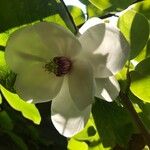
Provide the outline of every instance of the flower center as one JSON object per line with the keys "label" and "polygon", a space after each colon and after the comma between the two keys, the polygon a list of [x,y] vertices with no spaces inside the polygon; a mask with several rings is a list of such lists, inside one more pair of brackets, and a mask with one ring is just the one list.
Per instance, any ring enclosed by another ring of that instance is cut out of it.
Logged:
{"label": "flower center", "polygon": [[52,72],[57,76],[62,76],[70,72],[70,71],[72,67],[72,63],[70,59],[66,57],[62,56],[60,57],[54,57],[50,62],[46,63],[44,67],[46,71],[50,72],[48,73]]}

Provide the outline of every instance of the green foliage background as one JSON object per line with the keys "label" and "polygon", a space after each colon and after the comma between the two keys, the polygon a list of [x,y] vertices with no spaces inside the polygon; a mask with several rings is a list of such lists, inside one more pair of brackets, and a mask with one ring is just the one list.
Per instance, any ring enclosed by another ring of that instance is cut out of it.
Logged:
{"label": "green foliage background", "polygon": [[73,6],[68,6],[68,9],[73,18],[75,25],[75,27],[62,1],[56,0],[1,0],[0,3],[0,149],[4,150],[11,149],[15,149],[26,150],[30,149],[34,150],[48,149],[61,150],[65,149],[76,150],[126,150],[137,150],[146,149],[146,144],[140,130],[139,130],[130,113],[123,105],[121,98],[118,97],[115,102],[111,103],[96,99],[95,103],[93,106],[91,116],[84,130],[70,139],[67,139],[60,135],[53,126],[50,119],[50,103],[38,104],[36,105],[27,103],[20,99],[13,88],[16,76],[8,67],[4,58],[4,53],[7,39],[11,33],[21,27],[41,21],[54,22],[63,26],[75,34],[77,29],[89,18],[94,16],[102,18],[107,22],[111,21],[110,16],[116,17],[116,23],[130,44],[131,49],[130,58],[130,64],[127,64],[116,76],[119,81],[122,93],[127,89],[128,91],[128,95],[135,109],[145,126],[148,132],[150,131],[150,30],[150,1],[148,0],[137,1],[131,0],[80,0],[86,7],[87,14],[85,15],[80,8]]}

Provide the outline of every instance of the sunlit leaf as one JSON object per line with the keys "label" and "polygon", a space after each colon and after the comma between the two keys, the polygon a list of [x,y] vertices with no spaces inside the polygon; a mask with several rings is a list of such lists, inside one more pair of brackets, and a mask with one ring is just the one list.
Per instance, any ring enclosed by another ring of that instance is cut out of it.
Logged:
{"label": "sunlit leaf", "polygon": [[142,100],[146,102],[150,102],[150,90],[149,92],[150,86],[150,68],[149,70],[150,62],[150,58],[148,58],[142,61],[136,66],[135,71],[131,72],[131,86],[130,88],[133,93]]}
{"label": "sunlit leaf", "polygon": [[88,146],[85,142],[81,142],[76,140],[72,138],[71,138],[68,143],[68,149],[71,150],[76,150],[74,149],[81,150],[88,150]]}
{"label": "sunlit leaf", "polygon": [[72,6],[68,6],[68,8],[72,16],[74,21],[76,22],[74,23],[78,26],[84,23],[85,21],[85,17],[83,11],[78,7]]}
{"label": "sunlit leaf", "polygon": [[149,23],[147,19],[141,14],[134,12],[136,11],[130,10],[121,15],[118,21],[118,26],[130,44],[131,50],[130,55],[130,59],[131,59],[137,56],[144,47],[146,44],[148,40],[149,36]]}
{"label": "sunlit leaf", "polygon": [[135,4],[134,3],[134,7],[132,9],[140,13],[141,13],[150,20],[150,1],[149,0],[145,0],[140,2],[139,2]]}
{"label": "sunlit leaf", "polygon": [[1,86],[1,89],[2,93],[7,101],[11,106],[12,107],[17,110],[20,111],[21,111],[22,115],[27,118],[33,121],[34,123],[39,124],[40,124],[41,118],[41,117],[38,110],[35,106],[34,104],[30,104],[24,101],[20,98],[19,97],[17,94],[12,93],[4,88],[4,87]]}
{"label": "sunlit leaf", "polygon": [[150,103],[149,103],[142,101],[132,93],[130,91],[129,96],[133,103],[135,109],[138,114],[142,120],[144,124],[147,128],[148,129],[150,130]]}
{"label": "sunlit leaf", "polygon": [[2,102],[2,97],[0,93],[0,105]]}
{"label": "sunlit leaf", "polygon": [[91,3],[95,5],[95,6],[101,10],[105,10],[107,12],[114,11],[118,11],[122,10],[126,8],[130,5],[132,4],[133,0],[125,0],[120,2],[120,0],[90,0]]}
{"label": "sunlit leaf", "polygon": [[[67,27],[73,32],[75,32],[74,26],[73,25],[69,18],[68,14],[66,13],[65,9],[61,3],[60,0],[55,0],[51,1],[47,0],[31,0],[33,1],[28,0],[24,0],[20,1],[16,0],[1,0],[0,3],[0,19],[1,17],[0,24],[1,24],[0,33],[6,31],[15,27],[17,27],[34,22],[46,20],[51,20],[56,23]],[[51,15],[53,17],[50,19]]]}
{"label": "sunlit leaf", "polygon": [[138,62],[139,62],[149,57],[150,57],[150,37],[145,47],[144,48],[139,54],[136,58],[133,59]]}
{"label": "sunlit leaf", "polygon": [[13,123],[11,119],[7,113],[6,111],[1,111],[0,114],[0,128],[4,129],[5,130],[12,130],[13,128]]}
{"label": "sunlit leaf", "polygon": [[99,9],[94,5],[90,3],[89,3],[87,7],[87,12],[89,17],[99,17],[103,15],[104,13],[105,12]]}
{"label": "sunlit leaf", "polygon": [[7,88],[7,89],[12,90],[13,90],[13,86],[15,79],[16,75],[14,73],[10,71],[7,65],[5,60],[4,53],[3,51],[0,51],[0,84]]}
{"label": "sunlit leaf", "polygon": [[74,136],[74,140],[75,139],[82,141],[86,141],[84,140],[89,141],[90,141],[94,140],[94,136],[95,136],[97,131],[96,130],[92,121],[92,117],[91,117],[85,127],[84,130],[83,130]]}
{"label": "sunlit leaf", "polygon": [[117,105],[115,102],[111,103],[107,102],[103,100],[97,99],[93,107],[93,109],[92,111],[94,120],[97,130],[99,134],[104,147],[114,146],[117,144],[124,146],[127,145],[129,138],[134,130],[133,125],[131,119],[129,115],[123,107]]}

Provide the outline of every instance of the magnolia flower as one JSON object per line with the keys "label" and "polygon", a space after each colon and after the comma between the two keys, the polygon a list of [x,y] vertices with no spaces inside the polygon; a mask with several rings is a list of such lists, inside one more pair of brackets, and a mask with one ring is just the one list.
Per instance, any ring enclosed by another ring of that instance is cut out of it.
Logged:
{"label": "magnolia flower", "polygon": [[5,55],[7,63],[10,67],[17,75],[15,86],[16,91],[20,97],[26,100],[32,100],[33,103],[39,103],[52,100],[51,111],[51,118],[54,125],[61,134],[67,137],[71,137],[82,129],[83,129],[89,117],[92,103],[94,102],[94,96],[95,96],[110,102],[117,97],[120,89],[117,81],[113,75],[121,69],[125,63],[129,50],[128,43],[118,29],[102,22],[99,18],[92,18],[83,25],[79,31],[78,37],[76,37],[70,32],[58,25],[53,23],[41,22],[18,30],[11,35],[7,43]]}

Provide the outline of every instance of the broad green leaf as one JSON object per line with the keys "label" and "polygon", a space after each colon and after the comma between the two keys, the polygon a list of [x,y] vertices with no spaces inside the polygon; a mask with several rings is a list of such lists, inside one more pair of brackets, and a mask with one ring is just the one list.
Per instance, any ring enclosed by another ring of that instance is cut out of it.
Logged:
{"label": "broad green leaf", "polygon": [[24,0],[20,1],[16,0],[1,0],[0,3],[0,19],[1,17],[0,24],[1,24],[0,33],[12,28],[21,26],[25,24],[29,24],[30,23],[44,20],[48,18],[48,21],[51,16],[52,16],[51,20],[53,21],[51,22],[55,22],[64,26],[64,25],[68,28],[73,32],[75,32],[74,26],[73,25],[64,7],[61,3],[60,0],[55,0],[51,1],[47,0],[31,0],[33,1],[28,0]]}
{"label": "broad green leaf", "polygon": [[78,26],[84,23],[85,21],[85,17],[83,12],[80,8],[73,6],[68,6],[69,11],[71,14],[76,25],[77,26]]}
{"label": "broad green leaf", "polygon": [[145,46],[148,40],[149,36],[149,23],[148,21],[143,15],[132,10],[128,10],[128,11],[121,15],[118,21],[118,26],[130,44],[131,49],[130,54],[130,59],[132,59],[136,57]]}
{"label": "broad green leaf", "polygon": [[149,92],[150,86],[150,68],[149,70],[150,64],[150,58],[148,58],[142,61],[136,66],[135,71],[131,72],[131,84],[130,88],[134,95],[135,95],[140,99],[146,102],[150,102],[150,90]]}
{"label": "broad green leaf", "polygon": [[134,4],[133,6],[134,6],[132,9],[138,12],[143,14],[144,16],[150,20],[150,1],[149,0],[145,0]]}
{"label": "broad green leaf", "polygon": [[121,145],[122,146],[126,146],[131,135],[134,131],[134,128],[131,119],[129,115],[123,107],[119,106],[114,102],[110,103],[103,100],[98,99],[97,98],[92,110],[92,111],[95,124],[99,135],[104,147],[114,146],[117,144]]}
{"label": "broad green leaf", "polygon": [[12,107],[17,110],[20,111],[21,111],[22,115],[26,118],[30,119],[31,120],[36,124],[40,124],[41,118],[41,117],[38,110],[35,106],[34,104],[31,104],[24,101],[16,94],[12,93],[4,88],[4,87],[1,86],[1,89],[2,93],[7,101],[11,106]]}
{"label": "broad green leaf", "polygon": [[149,57],[150,57],[150,37],[145,47],[144,48],[134,60],[138,62],[136,63],[138,63],[143,60]]}
{"label": "broad green leaf", "polygon": [[13,126],[13,122],[9,116],[6,111],[0,111],[0,128],[2,128],[4,130],[12,130],[14,125]]}
{"label": "broad green leaf", "polygon": [[80,141],[80,145],[82,142],[86,142],[88,145],[88,150],[110,150],[110,147],[104,148],[102,143],[101,142],[100,138],[97,131],[96,132],[94,121],[92,116],[91,116],[85,128],[79,133],[73,137],[72,138],[77,141],[78,141],[78,145]]}
{"label": "broad green leaf", "polygon": [[106,12],[115,11],[119,11],[124,9],[128,7],[128,6],[132,4],[133,0],[125,0],[120,2],[120,0],[89,0],[90,2],[102,11],[106,10],[104,11]]}
{"label": "broad green leaf", "polygon": [[76,140],[72,138],[71,138],[68,143],[68,149],[71,150],[76,150],[74,149],[81,150],[88,150],[88,146],[85,142],[81,142]]}
{"label": "broad green leaf", "polygon": [[103,15],[104,13],[105,12],[99,9],[95,6],[93,4],[89,3],[87,7],[88,18],[89,17],[99,17]]}

